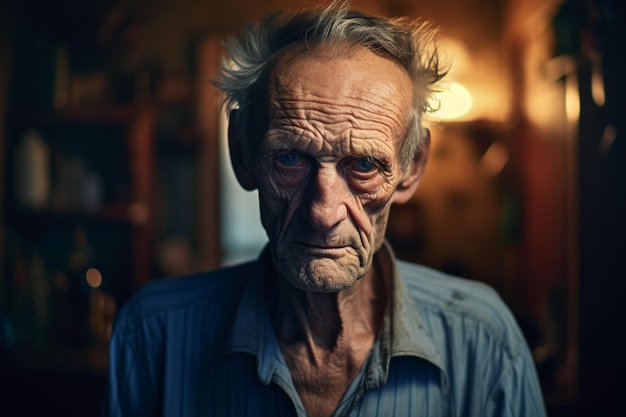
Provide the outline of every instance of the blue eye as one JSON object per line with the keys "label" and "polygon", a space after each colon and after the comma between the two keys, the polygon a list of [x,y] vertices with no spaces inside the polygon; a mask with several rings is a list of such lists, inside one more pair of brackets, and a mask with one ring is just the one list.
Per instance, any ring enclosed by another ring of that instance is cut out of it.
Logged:
{"label": "blue eye", "polygon": [[354,166],[357,171],[362,172],[368,172],[374,169],[375,165],[373,161],[369,158],[362,158],[364,159],[359,159],[355,161]]}
{"label": "blue eye", "polygon": [[296,153],[294,152],[286,152],[278,155],[277,159],[280,164],[287,166],[295,166],[303,163],[304,162],[302,157]]}

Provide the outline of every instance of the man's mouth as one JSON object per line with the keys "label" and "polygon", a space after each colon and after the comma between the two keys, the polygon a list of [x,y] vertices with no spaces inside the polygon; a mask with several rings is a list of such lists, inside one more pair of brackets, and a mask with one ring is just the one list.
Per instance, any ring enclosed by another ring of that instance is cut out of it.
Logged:
{"label": "man's mouth", "polygon": [[296,242],[296,244],[303,247],[304,251],[314,256],[329,257],[336,257],[344,255],[346,251],[350,246],[346,244],[322,244],[303,242]]}

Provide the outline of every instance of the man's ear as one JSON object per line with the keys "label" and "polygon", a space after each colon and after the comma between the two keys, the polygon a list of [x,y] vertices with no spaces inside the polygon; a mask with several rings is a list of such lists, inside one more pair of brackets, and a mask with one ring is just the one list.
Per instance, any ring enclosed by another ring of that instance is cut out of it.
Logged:
{"label": "man's ear", "polygon": [[257,183],[255,177],[244,152],[244,139],[241,134],[241,127],[239,121],[239,110],[231,110],[229,115],[228,136],[228,141],[231,163],[235,174],[238,181],[243,188],[249,191],[251,191],[257,188]]}
{"label": "man's ear", "polygon": [[430,149],[430,131],[425,128],[426,134],[423,143],[414,156],[413,162],[406,173],[404,178],[397,186],[393,196],[392,201],[399,204],[407,202],[414,194],[420,182],[424,172],[428,158]]}

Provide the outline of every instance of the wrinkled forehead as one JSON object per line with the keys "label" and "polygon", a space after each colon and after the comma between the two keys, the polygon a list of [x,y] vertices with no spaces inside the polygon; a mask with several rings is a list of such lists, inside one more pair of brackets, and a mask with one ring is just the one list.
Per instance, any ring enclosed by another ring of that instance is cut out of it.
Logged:
{"label": "wrinkled forehead", "polygon": [[400,118],[406,119],[410,111],[413,97],[413,84],[405,69],[394,61],[377,54],[366,48],[346,46],[327,49],[324,45],[310,46],[301,45],[293,47],[278,58],[268,78],[268,98],[270,102],[295,95],[299,97],[315,96],[321,99],[333,100],[338,105],[342,99],[353,99],[372,100],[374,104],[382,105],[388,111],[396,112]]}

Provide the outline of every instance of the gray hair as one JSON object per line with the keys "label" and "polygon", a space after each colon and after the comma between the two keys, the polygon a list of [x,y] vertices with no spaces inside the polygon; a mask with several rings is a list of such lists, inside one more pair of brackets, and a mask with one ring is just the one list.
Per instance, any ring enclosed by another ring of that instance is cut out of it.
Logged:
{"label": "gray hair", "polygon": [[[391,19],[369,16],[349,9],[349,0],[338,0],[325,7],[293,14],[278,12],[271,14],[259,23],[248,26],[240,36],[233,38],[225,45],[227,53],[222,62],[221,70],[214,84],[224,92],[224,101],[229,110],[238,108],[237,116],[241,135],[248,141],[259,138],[254,136],[265,132],[259,123],[267,123],[265,114],[267,79],[277,59],[288,49],[298,45],[305,45],[309,48],[323,46],[325,54],[339,55],[348,48],[365,47],[382,56],[397,62],[405,69],[413,82],[414,104],[411,110],[404,143],[400,157],[402,168],[407,170],[415,154],[424,142],[427,133],[423,126],[423,114],[432,110],[429,103],[431,97],[437,90],[438,83],[447,72],[440,65],[436,41],[439,33],[428,22],[420,21],[411,22],[404,18]],[[255,149],[256,142],[251,142],[248,149]]]}

